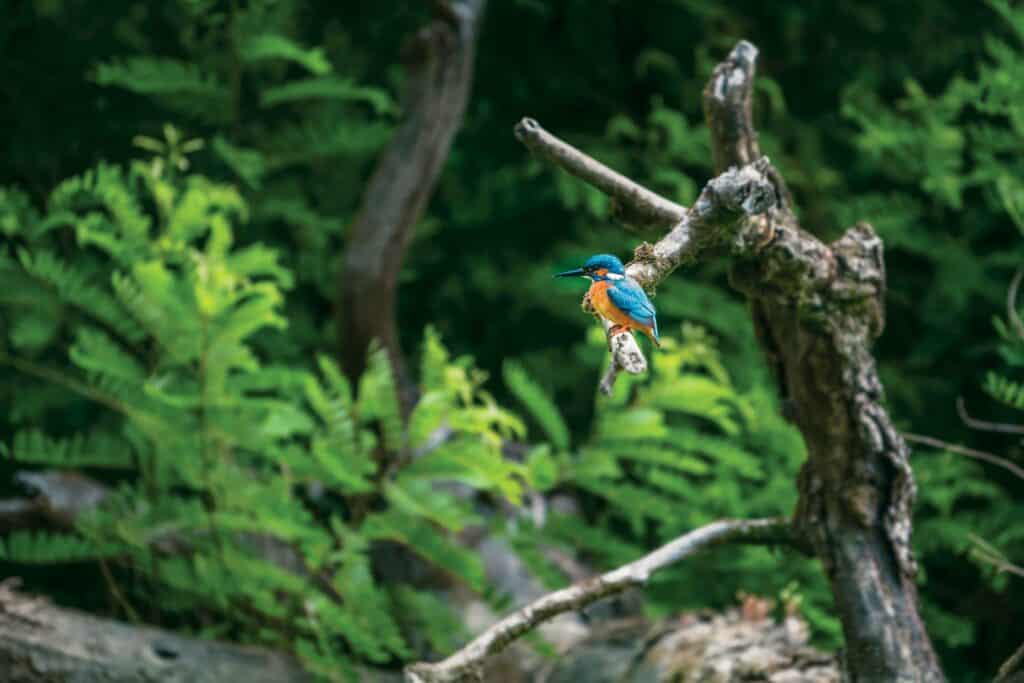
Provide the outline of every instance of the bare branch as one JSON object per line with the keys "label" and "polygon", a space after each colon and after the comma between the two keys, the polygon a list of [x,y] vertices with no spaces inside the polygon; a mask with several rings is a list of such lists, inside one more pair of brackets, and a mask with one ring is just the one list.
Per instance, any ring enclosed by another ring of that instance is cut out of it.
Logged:
{"label": "bare branch", "polygon": [[740,41],[725,60],[717,65],[704,91],[705,114],[712,137],[712,149],[715,167],[720,170],[748,164],[760,157],[757,135],[752,122],[752,96],[758,50],[754,45],[746,41]]}
{"label": "bare branch", "polygon": [[1024,671],[1024,643],[1000,666],[994,683],[1012,683],[1020,681],[1019,675]]}
{"label": "bare branch", "polygon": [[1013,563],[1001,552],[994,545],[974,534],[969,534],[969,538],[976,546],[973,550],[973,554],[979,559],[992,565],[1000,572],[1010,573],[1019,577],[1024,577],[1024,568]]}
{"label": "bare branch", "polygon": [[958,414],[964,424],[973,429],[983,431],[1003,433],[1019,435],[1024,435],[1024,425],[986,421],[974,418],[967,412],[965,402],[962,396],[957,398],[956,406]]}
{"label": "bare branch", "polygon": [[483,664],[487,658],[499,652],[525,633],[560,614],[581,609],[603,597],[645,584],[653,573],[712,545],[727,543],[790,543],[792,538],[788,521],[780,518],[750,520],[722,520],[700,527],[633,562],[599,576],[551,593],[516,611],[493,625],[458,652],[439,663],[417,663],[406,668],[406,680],[410,683],[453,683],[467,681],[482,681]]}
{"label": "bare branch", "polygon": [[[753,124],[752,101],[758,51],[754,45],[746,41],[740,41],[725,60],[717,65],[705,89],[703,99],[706,118],[712,138],[712,150],[715,169],[721,173],[731,167],[739,167],[752,163],[761,157],[757,134]],[[780,198],[781,205],[785,208],[793,206],[791,196],[781,175],[774,167],[769,167],[768,172]]]}
{"label": "bare branch", "polygon": [[685,208],[645,188],[608,167],[544,130],[537,121],[531,118],[523,118],[514,129],[516,137],[533,152],[600,190],[610,197],[615,204],[617,216],[625,224],[639,228],[668,228],[681,220],[686,212]]}
{"label": "bare branch", "polygon": [[910,433],[903,433],[904,438],[908,441],[918,443],[989,463],[1005,469],[1024,480],[1024,469],[1007,459],[990,453],[950,443],[929,436]]}

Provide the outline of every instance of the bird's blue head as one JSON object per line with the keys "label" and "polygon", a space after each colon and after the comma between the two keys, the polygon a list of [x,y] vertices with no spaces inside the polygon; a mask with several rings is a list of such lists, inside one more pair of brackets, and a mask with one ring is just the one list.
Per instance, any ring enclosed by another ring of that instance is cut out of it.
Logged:
{"label": "bird's blue head", "polygon": [[613,255],[607,254],[599,254],[590,257],[582,267],[556,274],[555,277],[568,277],[579,276],[594,280],[617,280],[625,277],[625,269],[620,259]]}

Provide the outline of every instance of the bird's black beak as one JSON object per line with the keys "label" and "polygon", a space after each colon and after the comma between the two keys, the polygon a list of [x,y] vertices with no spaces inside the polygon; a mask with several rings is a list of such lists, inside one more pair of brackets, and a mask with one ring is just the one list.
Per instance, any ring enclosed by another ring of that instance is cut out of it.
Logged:
{"label": "bird's black beak", "polygon": [[583,268],[577,268],[572,270],[566,271],[557,274],[553,276],[557,278],[564,277],[569,277],[582,276],[586,273]]}

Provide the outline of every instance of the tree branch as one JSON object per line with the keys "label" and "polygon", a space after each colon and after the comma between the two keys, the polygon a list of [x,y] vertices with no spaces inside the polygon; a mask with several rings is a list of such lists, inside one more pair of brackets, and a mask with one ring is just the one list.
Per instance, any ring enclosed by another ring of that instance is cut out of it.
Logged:
{"label": "tree branch", "polygon": [[681,220],[686,212],[685,208],[647,189],[613,170],[546,131],[533,118],[524,118],[514,127],[515,137],[534,153],[602,191],[613,200],[617,216],[623,223],[635,228],[668,228]]}
{"label": "tree branch", "polygon": [[[705,89],[703,97],[705,114],[712,138],[712,151],[714,166],[719,171],[752,163],[761,157],[757,134],[753,125],[752,114],[753,84],[756,72],[757,47],[746,41],[740,41],[725,60],[717,65]],[[781,174],[772,166],[768,171],[779,195],[781,205],[786,208],[793,206],[791,196]]]}
{"label": "tree branch", "polygon": [[1000,666],[996,677],[993,683],[1021,683],[1024,679],[1024,643]]}
{"label": "tree branch", "polygon": [[602,598],[646,583],[652,574],[709,546],[726,543],[792,544],[793,540],[788,521],[780,518],[750,520],[722,520],[698,528],[633,562],[599,576],[551,593],[525,606],[496,623],[455,654],[438,663],[417,663],[406,668],[406,680],[410,683],[454,683],[468,681],[482,681],[483,664],[487,658],[499,652],[525,633],[560,614],[581,609]]}
{"label": "tree branch", "polygon": [[1024,435],[1024,425],[986,421],[972,417],[967,411],[965,402],[962,396],[957,398],[956,405],[958,414],[964,424],[973,429],[984,431],[1020,435]]}
{"label": "tree branch", "polygon": [[1024,479],[1024,469],[1005,458],[986,452],[954,444],[928,436],[910,433],[903,433],[904,437],[907,441],[919,443],[939,450],[943,450],[989,463],[1005,469],[1019,478]]}

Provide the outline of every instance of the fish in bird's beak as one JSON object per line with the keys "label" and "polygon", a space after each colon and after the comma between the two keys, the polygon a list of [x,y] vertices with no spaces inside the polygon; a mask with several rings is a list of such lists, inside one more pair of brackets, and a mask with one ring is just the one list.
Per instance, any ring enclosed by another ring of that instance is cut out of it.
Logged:
{"label": "fish in bird's beak", "polygon": [[585,276],[585,272],[583,268],[578,268],[571,270],[567,271],[556,274],[554,277],[559,278],[564,277],[568,277]]}

